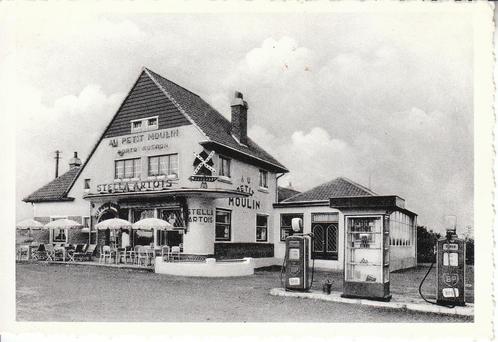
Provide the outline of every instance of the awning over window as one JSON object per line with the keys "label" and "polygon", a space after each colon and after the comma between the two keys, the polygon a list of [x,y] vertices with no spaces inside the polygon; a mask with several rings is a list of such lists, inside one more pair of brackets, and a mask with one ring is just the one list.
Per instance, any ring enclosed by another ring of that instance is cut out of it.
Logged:
{"label": "awning over window", "polygon": [[111,199],[115,200],[135,198],[140,198],[145,199],[149,198],[172,197],[189,197],[212,198],[225,198],[248,197],[251,195],[237,190],[225,189],[218,189],[214,188],[210,189],[192,188],[178,188],[180,189],[156,190],[150,191],[130,192],[108,193],[87,194],[83,196],[84,199],[89,200],[106,200]]}

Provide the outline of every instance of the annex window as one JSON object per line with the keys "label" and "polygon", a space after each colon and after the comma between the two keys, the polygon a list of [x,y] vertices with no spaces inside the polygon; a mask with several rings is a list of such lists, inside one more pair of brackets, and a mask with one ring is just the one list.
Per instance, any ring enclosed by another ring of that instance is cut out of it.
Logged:
{"label": "annex window", "polygon": [[152,117],[134,120],[130,121],[131,125],[131,132],[133,133],[147,131],[156,130],[159,128],[158,123],[158,117],[156,116]]}
{"label": "annex window", "polygon": [[231,164],[231,160],[227,158],[220,156],[219,159],[219,168],[218,173],[219,171],[219,176],[230,178],[231,176],[231,172],[230,168]]}
{"label": "annex window", "polygon": [[259,186],[263,188],[268,188],[268,172],[264,170],[260,170],[259,173]]}
{"label": "annex window", "polygon": [[172,154],[170,155],[154,156],[148,158],[148,176],[170,175],[174,175],[178,179],[178,154]]}
{"label": "annex window", "polygon": [[406,214],[399,211],[394,211],[390,216],[390,222],[389,226],[390,234],[390,246],[410,246],[414,245],[415,241],[414,235],[415,228],[414,219]]}
{"label": "annex window", "polygon": [[134,158],[136,159],[116,160],[115,163],[115,179],[132,178],[140,178],[141,174],[140,158]]}
{"label": "annex window", "polygon": [[[280,240],[283,241],[289,236],[290,236],[294,233],[292,229],[292,218],[299,218],[303,219],[303,214],[281,214],[280,219],[281,217],[280,224]],[[298,233],[302,233],[302,229],[301,231]]]}
{"label": "annex window", "polygon": [[215,227],[216,225],[215,240],[218,241],[231,241],[231,211],[222,209],[216,209],[216,222]]}
{"label": "annex window", "polygon": [[266,242],[268,239],[268,217],[267,215],[263,215],[257,214],[256,219],[256,241],[259,242]]}

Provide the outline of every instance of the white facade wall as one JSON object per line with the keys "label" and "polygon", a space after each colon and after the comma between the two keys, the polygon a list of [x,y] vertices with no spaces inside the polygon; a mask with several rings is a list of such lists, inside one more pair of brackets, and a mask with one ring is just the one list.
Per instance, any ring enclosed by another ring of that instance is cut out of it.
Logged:
{"label": "white facade wall", "polygon": [[[82,172],[68,195],[70,197],[81,198],[84,193],[84,179],[90,179],[90,193],[97,193],[97,184],[113,184],[114,176],[115,160],[137,158],[141,158],[141,175],[140,179],[144,181],[148,179],[147,173],[148,167],[148,157],[152,156],[177,153],[179,166],[179,180],[175,187],[191,187],[198,186],[199,182],[192,182],[187,179],[192,173],[193,154],[202,152],[202,147],[198,143],[206,139],[204,137],[195,126],[189,125],[175,128],[132,134],[111,138],[107,138],[103,139]],[[173,133],[171,132],[178,132],[177,136],[162,139],[146,140],[149,134]],[[125,140],[140,136],[143,136],[142,141],[134,143],[121,143]],[[143,148],[147,148],[153,145],[167,146],[159,150],[143,151]],[[124,151],[131,148],[137,149],[135,151],[127,152],[121,155],[117,152]],[[119,145],[116,147],[109,145],[112,140],[117,140]]]}
{"label": "white facade wall", "polygon": [[80,197],[75,197],[74,201],[54,202],[45,202],[33,203],[34,208],[33,213],[33,217],[41,217],[64,216],[90,216],[90,203],[82,198],[80,194]]}
{"label": "white facade wall", "polygon": [[268,215],[268,243],[273,243],[273,238],[272,229],[273,223],[272,217],[273,205],[276,195],[276,175],[273,173],[268,173],[268,186],[265,190],[259,186],[259,172],[260,168],[242,162],[237,160],[232,160],[232,171],[230,183],[226,183],[221,181],[216,181],[216,187],[227,187],[231,189],[237,189],[251,195],[246,198],[233,199],[231,200],[226,198],[214,200],[214,204],[216,208],[232,210],[232,231],[231,242],[256,242],[256,218],[257,214]]}

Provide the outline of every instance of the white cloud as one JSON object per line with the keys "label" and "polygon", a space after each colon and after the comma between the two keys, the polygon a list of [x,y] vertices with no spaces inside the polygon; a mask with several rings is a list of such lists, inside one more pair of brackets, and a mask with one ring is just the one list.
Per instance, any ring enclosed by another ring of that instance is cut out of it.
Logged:
{"label": "white cloud", "polygon": [[[54,156],[54,150],[62,150],[62,158],[59,168],[59,174],[64,173],[68,168],[68,160],[72,157],[73,151],[78,151],[81,159],[86,158],[90,150],[117,109],[124,96],[120,94],[105,95],[99,85],[88,85],[78,94],[65,96],[56,100],[51,104],[47,105],[42,102],[43,94],[35,88],[28,86],[22,86],[17,90],[23,94],[24,101],[16,105],[16,147],[17,151],[16,168],[18,207],[18,218],[31,215],[31,209],[29,205],[23,204],[20,200],[52,179],[55,171]],[[34,164],[36,167],[36,177],[32,177]]]}

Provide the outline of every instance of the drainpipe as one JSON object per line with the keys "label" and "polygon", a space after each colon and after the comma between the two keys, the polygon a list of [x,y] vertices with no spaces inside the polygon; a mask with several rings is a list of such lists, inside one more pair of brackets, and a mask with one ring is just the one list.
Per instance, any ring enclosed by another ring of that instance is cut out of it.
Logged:
{"label": "drainpipe", "polygon": [[276,178],[276,194],[275,203],[278,203],[278,179],[285,175],[285,173],[283,173],[279,175]]}

